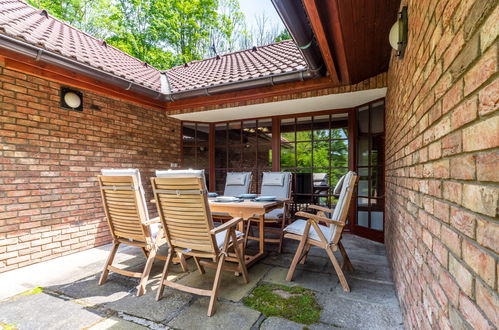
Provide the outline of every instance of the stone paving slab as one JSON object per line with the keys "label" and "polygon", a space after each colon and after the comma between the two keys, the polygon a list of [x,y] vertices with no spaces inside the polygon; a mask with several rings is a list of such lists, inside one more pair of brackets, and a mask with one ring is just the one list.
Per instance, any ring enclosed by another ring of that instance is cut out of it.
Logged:
{"label": "stone paving slab", "polygon": [[263,280],[271,283],[289,286],[298,286],[321,292],[332,292],[339,285],[339,281],[337,277],[330,274],[311,272],[304,270],[297,270],[292,281],[290,282],[286,281],[286,277],[288,270],[287,268],[275,267],[269,271],[267,275],[263,279]]}
{"label": "stone paving slab", "polygon": [[50,329],[78,329],[91,326],[102,319],[104,315],[96,311],[84,307],[84,306],[44,293],[38,293],[24,296],[16,297],[0,303],[0,322],[13,325],[19,329],[28,329],[32,330],[39,329],[43,330]]}
{"label": "stone paving slab", "polygon": [[398,305],[388,304],[386,305],[363,302],[344,298],[330,293],[319,293],[317,297],[319,304],[324,307],[321,313],[320,321],[338,327],[342,327],[358,329],[403,329],[403,320]]}
{"label": "stone paving slab", "polygon": [[129,294],[121,299],[104,304],[103,307],[112,310],[125,313],[134,316],[158,322],[167,322],[188,304],[192,298],[191,294],[169,288],[164,288],[162,299],[155,301],[156,287],[154,287],[154,291],[147,293],[140,297]]}
{"label": "stone paving slab", "polygon": [[315,330],[338,329],[340,329],[326,324],[319,324],[306,325],[298,323],[285,319],[278,317],[269,317],[264,320],[260,326],[260,330],[302,330],[306,329]]}
{"label": "stone paving slab", "polygon": [[[233,272],[223,272],[219,292],[219,297],[236,302],[241,300],[241,299],[249,294],[249,293],[269,270],[272,267],[262,264],[256,264],[248,269],[248,273],[250,282],[246,285],[241,275],[236,277]],[[215,275],[215,269],[205,267],[206,274],[201,274],[197,271],[193,272],[179,280],[178,283],[203,289],[212,289]]]}
{"label": "stone paving slab", "polygon": [[260,316],[260,312],[241,305],[225,302],[219,300],[217,304],[217,311],[213,316],[209,317],[207,315],[208,306],[209,302],[209,298],[204,297],[198,299],[190,306],[185,309],[167,325],[177,329],[202,329],[206,330],[215,329],[228,329],[243,330],[250,329]]}
{"label": "stone paving slab", "polygon": [[109,329],[118,330],[145,330],[150,328],[135,323],[123,320],[117,317],[109,317],[111,318],[104,319],[87,329],[90,330],[105,330]]}
{"label": "stone paving slab", "polygon": [[398,301],[396,297],[394,285],[378,283],[371,281],[361,280],[353,278],[347,278],[351,291],[346,293],[341,286],[337,286],[334,293],[339,296],[349,300],[353,300],[361,302],[398,306]]}

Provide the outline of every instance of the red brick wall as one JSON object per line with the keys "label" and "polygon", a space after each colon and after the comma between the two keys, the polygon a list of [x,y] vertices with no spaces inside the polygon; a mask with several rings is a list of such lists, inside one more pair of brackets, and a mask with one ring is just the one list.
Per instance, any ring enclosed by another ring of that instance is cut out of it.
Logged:
{"label": "red brick wall", "polygon": [[465,325],[478,329],[499,327],[498,269],[499,237],[498,209],[499,189],[499,114],[498,49],[499,9],[495,0],[414,0],[402,2],[408,6],[409,26],[409,44],[404,59],[392,58],[388,78],[386,125],[386,226],[385,239],[393,269],[393,273],[407,328],[461,328]]}
{"label": "red brick wall", "polygon": [[179,121],[166,117],[165,112],[144,107],[84,91],[84,111],[80,113],[59,107],[60,84],[10,70],[0,65],[0,268],[1,272],[108,243],[110,238],[102,209],[96,178],[101,168],[140,168],[148,199],[151,197],[149,179],[155,169],[169,168],[171,162],[179,162]]}

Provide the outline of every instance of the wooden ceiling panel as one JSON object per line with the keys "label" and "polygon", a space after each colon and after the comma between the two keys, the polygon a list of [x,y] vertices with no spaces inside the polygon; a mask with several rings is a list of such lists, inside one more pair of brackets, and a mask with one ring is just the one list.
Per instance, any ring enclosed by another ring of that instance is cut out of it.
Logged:
{"label": "wooden ceiling panel", "polygon": [[[315,22],[311,19],[313,29],[316,34],[320,34],[322,29],[325,36],[317,38],[321,48],[325,61],[330,61],[334,62],[342,84],[354,84],[383,72],[387,71],[391,50],[388,40],[388,32],[395,21],[400,4],[400,0],[303,0],[309,17],[312,7],[314,11],[319,12],[320,22]],[[323,52],[324,47],[329,47],[329,52]]]}

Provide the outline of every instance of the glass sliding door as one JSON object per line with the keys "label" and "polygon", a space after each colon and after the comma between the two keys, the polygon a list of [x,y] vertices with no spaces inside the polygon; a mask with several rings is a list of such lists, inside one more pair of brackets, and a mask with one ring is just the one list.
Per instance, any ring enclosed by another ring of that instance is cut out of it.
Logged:
{"label": "glass sliding door", "polygon": [[358,185],[356,207],[356,219],[354,232],[362,236],[375,240],[382,241],[384,228],[384,101],[382,100],[357,108],[357,141],[356,170],[360,177]]}
{"label": "glass sliding door", "polygon": [[205,173],[207,180],[208,188],[209,186],[209,151],[210,153],[209,138],[210,128],[209,124],[203,123],[198,123],[184,122],[182,125],[182,168],[205,169]]}
{"label": "glass sliding door", "polygon": [[281,170],[295,172],[293,185],[294,203],[294,212],[305,208],[311,204],[315,204],[333,208],[336,203],[336,197],[332,195],[333,190],[340,177],[348,172],[348,113],[341,113],[280,119],[280,166]]}
{"label": "glass sliding door", "polygon": [[261,173],[265,171],[270,171],[272,167],[272,119],[260,119],[258,120],[236,121],[232,122],[215,124],[215,139],[214,143],[215,157],[215,173],[216,181],[215,188],[217,193],[223,193],[225,182],[227,172],[253,172],[253,179],[250,191],[255,193],[259,191]]}

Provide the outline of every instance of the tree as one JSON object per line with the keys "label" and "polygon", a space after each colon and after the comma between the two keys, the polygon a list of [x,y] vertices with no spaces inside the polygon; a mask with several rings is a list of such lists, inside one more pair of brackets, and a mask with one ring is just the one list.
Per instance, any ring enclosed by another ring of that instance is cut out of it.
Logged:
{"label": "tree", "polygon": [[116,8],[112,5],[110,0],[68,0],[64,1],[44,0],[28,0],[28,3],[36,8],[45,9],[52,15],[93,36],[100,39],[104,39],[112,33],[112,17]]}
{"label": "tree", "polygon": [[226,53],[242,48],[239,46],[245,42],[244,38],[249,34],[246,29],[245,18],[244,14],[240,10],[239,0],[219,0],[217,14],[218,12],[217,22],[216,26],[212,27],[210,34],[210,46],[214,46],[217,53]]}

